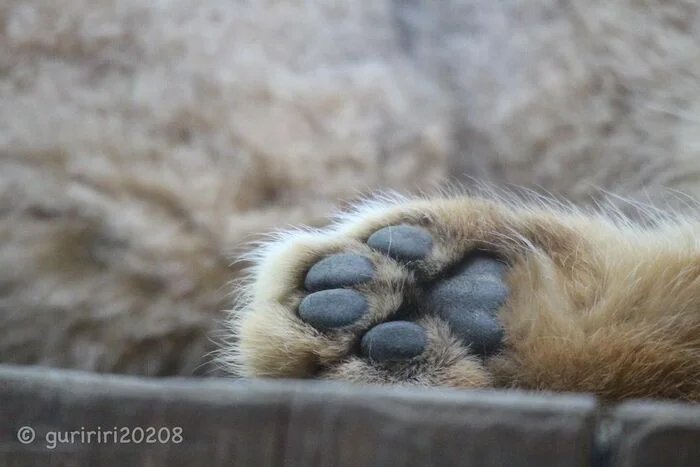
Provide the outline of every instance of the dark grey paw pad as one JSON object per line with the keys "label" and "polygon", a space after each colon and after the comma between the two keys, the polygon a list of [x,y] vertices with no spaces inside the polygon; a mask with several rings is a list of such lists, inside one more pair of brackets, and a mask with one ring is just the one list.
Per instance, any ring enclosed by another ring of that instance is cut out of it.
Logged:
{"label": "dark grey paw pad", "polygon": [[400,321],[381,323],[367,332],[362,339],[361,344],[361,351],[364,356],[378,362],[408,360],[422,354],[426,347],[427,343],[427,338],[424,329],[416,324],[410,322]]}
{"label": "dark grey paw pad", "polygon": [[368,305],[366,299],[359,293],[353,290],[347,289],[331,289],[310,294],[303,299],[299,307],[299,316],[304,320],[313,326],[319,329],[330,329],[343,327],[352,324],[362,317],[368,311]]}
{"label": "dark grey paw pad", "polygon": [[329,256],[316,263],[307,273],[304,283],[305,288],[309,291],[313,291],[346,287],[360,284],[371,280],[375,272],[375,268],[370,259],[361,255],[352,253],[341,253]]}
{"label": "dark grey paw pad", "polygon": [[473,257],[458,267],[452,276],[439,282],[427,293],[426,300],[427,307],[446,320],[455,334],[462,338],[463,342],[468,345],[474,353],[485,356],[495,353],[502,345],[504,334],[503,329],[498,320],[497,313],[508,297],[509,291],[503,279],[507,266],[494,258],[482,255]]}
{"label": "dark grey paw pad", "polygon": [[424,259],[432,251],[433,240],[430,234],[424,230],[414,226],[404,225],[386,227],[377,231],[368,238],[367,244],[371,247],[382,252],[390,257],[400,261],[411,261]]}

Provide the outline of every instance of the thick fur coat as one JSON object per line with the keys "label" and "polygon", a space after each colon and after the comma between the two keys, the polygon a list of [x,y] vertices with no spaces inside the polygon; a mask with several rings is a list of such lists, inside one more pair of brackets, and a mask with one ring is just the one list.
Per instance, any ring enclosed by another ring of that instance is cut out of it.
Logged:
{"label": "thick fur coat", "polygon": [[8,0],[0,8],[0,361],[152,375],[203,373],[223,328],[222,321],[238,290],[231,285],[246,264],[232,262],[237,253],[263,232],[291,225],[323,226],[331,210],[378,188],[410,193],[455,181],[469,184],[471,178],[547,191],[582,204],[595,203],[607,192],[655,203],[663,209],[690,210],[700,190],[700,19],[697,3],[691,0],[505,1],[284,1],[168,0],[156,3],[132,0]]}

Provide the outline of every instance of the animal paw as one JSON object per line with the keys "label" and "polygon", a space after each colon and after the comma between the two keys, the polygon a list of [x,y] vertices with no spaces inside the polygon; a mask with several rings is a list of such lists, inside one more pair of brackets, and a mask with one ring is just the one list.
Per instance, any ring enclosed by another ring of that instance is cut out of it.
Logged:
{"label": "animal paw", "polygon": [[[674,326],[684,323],[686,335],[697,333],[691,346],[700,347],[700,318],[683,307],[694,290],[677,286],[675,296],[658,284],[660,270],[672,284],[686,265],[681,259],[672,264],[668,251],[653,242],[653,231],[646,240],[637,230],[633,235],[605,218],[540,206],[508,205],[475,196],[368,204],[325,230],[289,232],[255,251],[250,283],[231,321],[236,340],[228,354],[240,375],[255,376],[320,378],[375,383],[473,388],[504,387],[593,392],[607,398],[662,395],[681,397],[693,391],[677,389],[685,379],[698,382],[700,367],[687,351],[690,337],[681,338],[667,319],[674,317]],[[652,334],[653,324],[664,321],[667,327]],[[654,300],[640,300],[650,293],[649,287],[654,287]]]}

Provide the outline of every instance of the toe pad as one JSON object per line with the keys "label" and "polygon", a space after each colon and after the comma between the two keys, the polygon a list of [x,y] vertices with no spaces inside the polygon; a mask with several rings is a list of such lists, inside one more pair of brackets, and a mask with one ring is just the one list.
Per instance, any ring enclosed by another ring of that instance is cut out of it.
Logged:
{"label": "toe pad", "polygon": [[309,291],[314,291],[338,288],[357,285],[371,280],[375,272],[375,268],[370,259],[361,255],[353,253],[342,253],[329,256],[316,263],[309,271],[306,276],[304,283],[305,288]]}
{"label": "toe pad", "polygon": [[364,356],[379,362],[403,360],[407,360],[422,354],[427,344],[427,338],[423,328],[414,323],[402,321],[394,321],[377,325],[366,333],[361,342],[361,349]]}
{"label": "toe pad", "polygon": [[353,290],[345,289],[333,289],[316,292],[309,295],[303,299],[299,307],[299,316],[304,320],[313,326],[319,329],[330,329],[343,327],[352,324],[364,315],[368,309],[368,305],[366,300],[363,295]]}
{"label": "toe pad", "polygon": [[374,249],[378,250],[390,257],[400,261],[413,261],[423,259],[429,255],[432,249],[433,241],[431,235],[423,229],[408,225],[402,224],[402,225],[386,227],[377,231],[368,238],[367,244]]}

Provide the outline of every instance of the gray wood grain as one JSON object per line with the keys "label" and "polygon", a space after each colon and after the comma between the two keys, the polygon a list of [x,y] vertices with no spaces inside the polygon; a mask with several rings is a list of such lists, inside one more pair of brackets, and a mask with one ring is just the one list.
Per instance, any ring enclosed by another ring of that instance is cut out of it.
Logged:
{"label": "gray wood grain", "polygon": [[[552,395],[491,391],[467,391],[409,388],[384,388],[312,381],[240,381],[217,379],[151,379],[39,368],[0,365],[0,466],[60,465],[131,466],[349,466],[589,466],[597,461],[621,466],[652,465],[663,457],[665,465],[692,465],[700,445],[700,407],[687,405],[655,403],[624,403],[605,416],[594,398],[583,395]],[[79,435],[89,431],[132,430],[138,427],[167,434],[177,427],[182,428],[182,442],[124,443],[88,441]],[[601,426],[613,434],[606,439],[613,458],[599,459],[596,452]],[[73,443],[52,443],[55,432],[77,431],[78,437]],[[21,444],[17,432],[23,425],[35,429],[36,437],[32,443]]]}
{"label": "gray wood grain", "polygon": [[700,465],[700,405],[690,406],[686,404],[651,402],[638,402],[634,401],[619,405],[613,412],[614,429],[618,430],[619,442],[614,453],[613,466],[618,467],[693,466]]}

